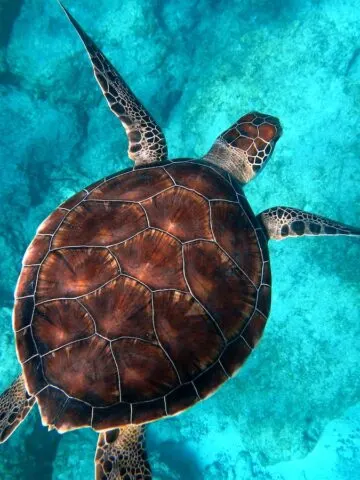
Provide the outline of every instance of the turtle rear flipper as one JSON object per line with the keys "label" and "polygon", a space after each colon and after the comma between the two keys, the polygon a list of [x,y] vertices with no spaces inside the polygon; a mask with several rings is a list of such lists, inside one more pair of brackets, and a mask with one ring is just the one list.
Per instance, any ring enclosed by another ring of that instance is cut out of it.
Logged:
{"label": "turtle rear flipper", "polygon": [[147,460],[145,444],[144,426],[138,425],[131,425],[124,427],[108,431],[100,434],[99,437],[95,460],[96,472],[96,480],[151,480],[152,477],[150,467]]}
{"label": "turtle rear flipper", "polygon": [[360,229],[358,228],[339,223],[325,217],[305,212],[294,208],[280,206],[268,209],[259,214],[258,217],[263,225],[269,239],[281,240],[289,237],[310,236],[360,236]]}
{"label": "turtle rear flipper", "polygon": [[21,374],[13,383],[0,397],[0,443],[5,442],[14,431],[27,416],[35,402],[35,397],[31,397],[26,391],[23,377]]}

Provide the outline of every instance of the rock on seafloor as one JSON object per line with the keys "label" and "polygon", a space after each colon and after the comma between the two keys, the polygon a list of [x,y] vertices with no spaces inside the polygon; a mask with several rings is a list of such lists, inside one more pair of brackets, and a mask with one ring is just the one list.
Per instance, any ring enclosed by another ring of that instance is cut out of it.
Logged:
{"label": "rock on seafloor", "polygon": [[[280,204],[306,209],[352,224],[360,223],[359,90],[360,67],[358,37],[360,0],[241,0],[232,1],[190,0],[186,2],[149,0],[65,1],[67,7],[102,48],[161,125],[167,137],[170,156],[200,156],[208,150],[218,134],[249,110],[264,111],[279,117],[285,130],[265,171],[245,189],[255,212]],[[358,371],[360,352],[360,296],[359,241],[351,238],[307,238],[270,244],[273,278],[273,301],[271,315],[262,341],[240,373],[211,398],[179,416],[149,426],[148,445],[155,480],[254,480],[353,480],[360,469],[360,382]],[[14,288],[23,253],[41,220],[64,199],[99,178],[131,165],[126,155],[126,139],[118,120],[111,114],[93,78],[90,65],[80,40],[55,1],[25,0],[10,8],[10,2],[0,0],[0,10],[6,4],[6,30],[0,38],[0,223],[1,268],[0,285],[1,315],[0,386],[3,390],[19,371],[11,333],[11,309]],[[6,444],[0,446],[0,479],[69,480],[92,478],[97,435],[89,429],[61,435],[43,429],[36,409]]]}

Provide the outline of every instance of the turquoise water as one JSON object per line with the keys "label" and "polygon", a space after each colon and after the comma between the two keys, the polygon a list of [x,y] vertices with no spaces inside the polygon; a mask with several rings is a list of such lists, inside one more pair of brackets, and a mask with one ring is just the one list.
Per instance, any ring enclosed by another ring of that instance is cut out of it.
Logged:
{"label": "turquoise water", "polygon": [[[280,117],[284,132],[266,169],[245,189],[255,212],[279,204],[302,208],[352,224],[360,224],[360,148],[359,144],[360,82],[359,0],[268,0],[206,1],[114,0],[102,1],[66,0],[70,10],[103,49],[161,125],[167,137],[170,157],[204,155],[218,135],[245,112],[256,109]],[[155,479],[286,480],[345,480],[358,478],[360,467],[360,311],[359,239],[350,238],[306,238],[270,244],[273,278],[273,307],[263,339],[243,369],[214,396],[180,416],[153,424],[149,429],[148,444]],[[96,85],[83,46],[55,0],[0,0],[0,239],[1,253],[0,297],[1,313],[0,391],[19,373],[11,328],[12,298],[23,254],[41,220],[64,199],[99,178],[131,165],[126,157],[127,141],[118,120],[111,114]],[[6,444],[0,446],[0,479],[93,479],[93,458],[97,435],[86,429],[61,436],[42,427],[38,412],[34,410]]]}

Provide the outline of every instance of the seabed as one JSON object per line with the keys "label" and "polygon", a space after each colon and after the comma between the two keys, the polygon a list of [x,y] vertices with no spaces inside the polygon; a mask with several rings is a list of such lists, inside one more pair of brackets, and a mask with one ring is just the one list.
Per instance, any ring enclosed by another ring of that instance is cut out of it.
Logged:
{"label": "seabed", "polygon": [[[245,189],[255,213],[275,205],[288,205],[322,214],[350,224],[360,224],[360,152],[359,135],[360,97],[359,0],[271,0],[201,1],[121,0],[67,0],[66,6],[96,40],[163,128],[168,141],[170,157],[204,155],[218,135],[248,110],[263,111],[279,117],[285,130],[265,171]],[[149,429],[148,444],[155,480],[354,480],[360,473],[360,267],[360,245],[357,238],[307,238],[270,243],[273,278],[273,299],[271,315],[259,346],[238,375],[208,400],[177,417],[153,424]],[[95,82],[83,46],[55,0],[0,1],[0,244],[1,252],[0,301],[1,309],[0,390],[4,390],[20,370],[16,359],[11,324],[13,294],[23,254],[38,225],[61,201],[99,178],[129,166],[126,138],[118,121],[109,111]],[[43,428],[35,409],[6,444],[0,446],[0,479],[65,480],[93,478],[93,459],[97,435],[87,429],[60,436]]]}

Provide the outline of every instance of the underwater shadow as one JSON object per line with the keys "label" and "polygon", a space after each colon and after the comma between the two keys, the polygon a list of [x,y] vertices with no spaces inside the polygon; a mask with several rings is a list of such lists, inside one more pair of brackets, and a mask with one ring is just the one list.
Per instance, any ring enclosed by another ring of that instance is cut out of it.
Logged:
{"label": "underwater shadow", "polygon": [[25,480],[53,480],[53,466],[61,436],[54,431],[50,433],[41,425],[39,412],[31,412],[30,416],[36,415],[36,418],[28,419],[31,421],[26,426],[26,420],[8,441],[0,446],[0,476],[1,480],[9,480],[15,478]]}
{"label": "underwater shadow", "polygon": [[202,478],[201,469],[197,458],[196,451],[187,444],[179,441],[170,440],[162,442],[157,439],[153,432],[149,433],[149,438],[148,440],[151,445],[151,451],[156,454],[156,461],[152,463],[153,472],[157,478],[164,480],[168,480],[168,477],[162,476],[161,469],[156,468],[156,463],[165,464],[169,471],[174,474],[174,478],[177,478],[189,480],[199,480]]}
{"label": "underwater shadow", "polygon": [[14,22],[20,13],[21,8],[23,4],[23,0],[4,0],[0,2],[0,47],[5,47],[7,44],[10,38]]}
{"label": "underwater shadow", "polygon": [[179,473],[181,478],[185,478],[188,480],[199,480],[200,476],[200,470],[195,453],[188,445],[173,441],[162,442],[158,447],[159,456],[169,468],[172,472]]}
{"label": "underwater shadow", "polygon": [[21,478],[24,480],[32,480],[36,479],[47,480],[52,480],[53,476],[53,466],[57,452],[58,446],[62,436],[55,431],[48,431],[47,428],[43,427],[39,418],[38,418],[35,424],[31,435],[28,435],[25,440],[26,451],[31,460],[22,473]]}

